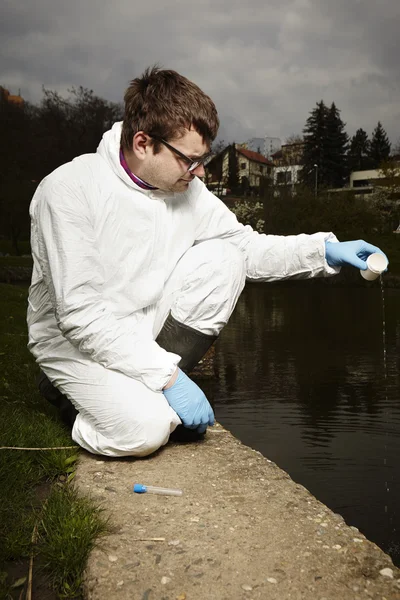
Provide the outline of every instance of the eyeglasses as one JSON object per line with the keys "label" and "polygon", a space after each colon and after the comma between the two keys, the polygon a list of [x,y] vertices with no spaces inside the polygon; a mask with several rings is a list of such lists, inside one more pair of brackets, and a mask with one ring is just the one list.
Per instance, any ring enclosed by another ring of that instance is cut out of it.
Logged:
{"label": "eyeglasses", "polygon": [[171,145],[162,138],[157,136],[149,136],[153,139],[160,142],[174,153],[181,159],[189,165],[187,171],[192,172],[201,165],[204,165],[205,161],[206,161],[211,157],[212,153],[210,152],[200,158],[194,160],[188,157],[180,151]]}

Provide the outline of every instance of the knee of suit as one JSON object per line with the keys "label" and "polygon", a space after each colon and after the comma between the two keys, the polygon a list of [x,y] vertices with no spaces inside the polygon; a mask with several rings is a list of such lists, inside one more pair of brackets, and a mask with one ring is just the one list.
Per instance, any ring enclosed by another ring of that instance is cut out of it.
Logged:
{"label": "knee of suit", "polygon": [[201,243],[194,247],[201,253],[201,257],[198,267],[204,267],[205,274],[207,279],[212,278],[221,285],[228,286],[233,285],[235,281],[244,283],[246,272],[246,268],[245,257],[242,251],[229,241],[223,240],[211,240]]}
{"label": "knee of suit", "polygon": [[84,420],[81,414],[77,418],[73,431],[73,439],[88,451],[97,454],[116,457],[123,456],[145,457],[151,454],[167,443],[171,432],[181,422],[177,416],[175,424],[170,414],[166,412],[165,415],[153,415],[139,421],[127,418],[121,423],[115,423],[114,426],[97,428],[91,423]]}
{"label": "knee of suit", "polygon": [[135,446],[133,455],[142,457],[147,456],[153,453],[168,442],[169,436],[171,432],[171,419],[160,420],[162,419],[153,419],[145,422],[142,422],[140,427],[141,433],[141,441],[140,446]]}
{"label": "knee of suit", "polygon": [[147,456],[151,454],[167,443],[171,429],[171,419],[163,419],[159,416],[144,420],[139,423],[133,423],[130,434],[128,424],[128,431],[125,435],[121,436],[116,433],[115,440],[115,451],[127,455],[142,457]]}
{"label": "knee of suit", "polygon": [[244,254],[235,246],[224,240],[212,240],[195,245],[191,250],[190,262],[192,267],[185,276],[181,290],[171,308],[172,316],[179,322],[192,328],[209,335],[218,335],[227,322],[245,285],[246,275],[246,266]]}

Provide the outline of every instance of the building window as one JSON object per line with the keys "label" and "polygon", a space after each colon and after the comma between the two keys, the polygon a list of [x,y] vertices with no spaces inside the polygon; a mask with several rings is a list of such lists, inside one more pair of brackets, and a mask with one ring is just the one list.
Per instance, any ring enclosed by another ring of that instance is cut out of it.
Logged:
{"label": "building window", "polygon": [[240,168],[243,169],[247,168],[246,167],[246,163],[245,162],[241,162],[240,164]]}
{"label": "building window", "polygon": [[284,184],[285,182],[285,172],[282,171],[277,173],[277,184]]}
{"label": "building window", "polygon": [[291,171],[281,171],[277,173],[277,184],[290,184],[292,181],[292,175]]}

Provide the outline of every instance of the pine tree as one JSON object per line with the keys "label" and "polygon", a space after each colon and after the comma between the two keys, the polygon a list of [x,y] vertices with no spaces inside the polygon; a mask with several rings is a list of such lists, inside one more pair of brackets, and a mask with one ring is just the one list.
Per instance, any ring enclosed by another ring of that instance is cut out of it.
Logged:
{"label": "pine tree", "polygon": [[360,127],[352,138],[350,144],[348,156],[348,164],[350,172],[360,170],[364,170],[369,168],[371,164],[369,156],[370,148],[370,144],[367,133]]}
{"label": "pine tree", "polygon": [[322,99],[311,112],[303,131],[305,147],[303,157],[302,182],[311,187],[315,187],[316,191],[319,187],[340,187],[344,185],[348,169],[346,156],[348,144],[348,137],[345,131],[345,125],[341,119],[340,112],[334,103],[328,108]]}
{"label": "pine tree", "polygon": [[333,102],[326,116],[326,139],[324,157],[324,165],[325,179],[323,183],[330,187],[337,188],[343,187],[347,176],[347,160],[346,156],[348,147],[348,137],[345,131],[345,125],[340,116],[340,112]]}
{"label": "pine tree", "polygon": [[388,159],[390,155],[391,146],[387,135],[380,121],[379,121],[373,133],[370,145],[369,156],[371,160],[371,164],[372,168],[379,168],[382,162]]}
{"label": "pine tree", "polygon": [[229,156],[227,184],[228,187],[234,194],[237,190],[239,185],[238,168],[238,161],[237,157],[236,144],[234,143],[229,146]]}
{"label": "pine tree", "polygon": [[326,180],[325,165],[326,137],[327,137],[327,118],[328,110],[322,99],[311,112],[307,120],[303,131],[304,143],[303,163],[302,176],[301,175],[302,182],[311,187],[315,186],[316,174],[318,179],[318,185]]}

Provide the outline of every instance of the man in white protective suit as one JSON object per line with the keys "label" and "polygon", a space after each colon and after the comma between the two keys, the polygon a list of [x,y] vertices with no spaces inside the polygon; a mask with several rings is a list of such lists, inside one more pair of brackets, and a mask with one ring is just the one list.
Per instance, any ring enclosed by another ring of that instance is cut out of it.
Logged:
{"label": "man in white protective suit", "polygon": [[96,153],[81,156],[55,170],[40,183],[31,204],[33,271],[28,310],[29,348],[41,368],[39,387],[44,397],[59,407],[65,420],[70,422],[73,440],[91,453],[113,456],[146,456],[166,444],[176,428],[201,437],[214,422],[213,410],[204,393],[188,376],[227,323],[247,280],[268,282],[291,278],[324,277],[338,273],[343,263],[366,270],[366,258],[379,249],[360,240],[340,243],[332,233],[290,236],[265,235],[239,223],[233,213],[203,185],[204,165],[220,124],[214,102],[194,84],[176,72],[153,67],[131,82],[125,94],[125,119],[105,133]]}

